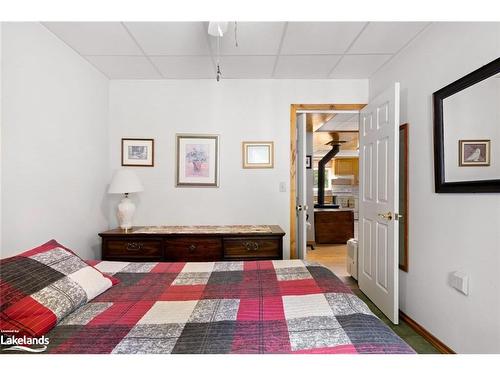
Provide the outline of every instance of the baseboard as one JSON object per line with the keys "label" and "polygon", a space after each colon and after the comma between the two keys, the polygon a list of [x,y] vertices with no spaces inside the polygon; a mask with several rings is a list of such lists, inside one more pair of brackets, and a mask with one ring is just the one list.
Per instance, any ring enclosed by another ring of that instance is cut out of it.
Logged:
{"label": "baseboard", "polygon": [[418,323],[411,318],[400,310],[399,313],[400,319],[406,323],[414,330],[432,344],[439,351],[444,354],[456,354],[455,352],[428,331]]}

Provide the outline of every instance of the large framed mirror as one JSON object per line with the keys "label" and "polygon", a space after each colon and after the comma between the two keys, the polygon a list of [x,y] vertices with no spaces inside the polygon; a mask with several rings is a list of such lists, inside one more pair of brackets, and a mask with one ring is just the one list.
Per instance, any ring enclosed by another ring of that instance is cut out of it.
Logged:
{"label": "large framed mirror", "polygon": [[436,193],[477,193],[500,192],[500,58],[497,59],[437,91],[433,94],[434,114],[434,141],[435,187]]}

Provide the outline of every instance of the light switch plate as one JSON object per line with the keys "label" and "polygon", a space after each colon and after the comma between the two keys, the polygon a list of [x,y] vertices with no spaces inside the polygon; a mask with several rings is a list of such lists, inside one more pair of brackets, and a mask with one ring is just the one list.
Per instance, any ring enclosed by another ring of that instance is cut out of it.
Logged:
{"label": "light switch plate", "polygon": [[468,295],[469,291],[469,277],[464,272],[458,271],[456,271],[450,274],[450,285],[457,290],[465,295]]}
{"label": "light switch plate", "polygon": [[280,182],[279,185],[279,192],[286,192],[286,182]]}

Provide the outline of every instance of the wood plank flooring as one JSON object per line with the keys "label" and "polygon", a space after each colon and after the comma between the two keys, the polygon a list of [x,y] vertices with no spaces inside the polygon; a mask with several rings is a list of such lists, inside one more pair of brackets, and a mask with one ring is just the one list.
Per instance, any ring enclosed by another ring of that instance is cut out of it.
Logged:
{"label": "wood plank flooring", "polygon": [[341,280],[352,288],[353,287],[357,288],[357,284],[356,280],[349,276],[346,270],[347,245],[332,245],[324,244],[322,245],[316,245],[314,251],[308,248],[307,257],[307,261],[317,262],[332,270]]}

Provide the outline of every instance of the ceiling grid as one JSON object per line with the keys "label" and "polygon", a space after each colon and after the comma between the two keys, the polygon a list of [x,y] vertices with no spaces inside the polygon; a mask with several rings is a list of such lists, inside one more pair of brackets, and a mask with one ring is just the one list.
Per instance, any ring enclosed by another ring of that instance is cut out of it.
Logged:
{"label": "ceiling grid", "polygon": [[[417,37],[429,23],[423,22],[238,22],[238,47],[235,46],[234,22],[230,22],[228,31],[221,39],[221,67],[224,79],[368,79]],[[215,39],[207,34],[208,22],[44,22],[45,26],[54,34],[88,61],[110,79],[214,79],[216,71],[214,57]]]}

